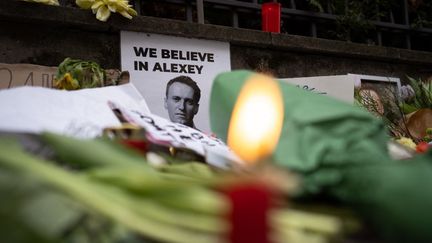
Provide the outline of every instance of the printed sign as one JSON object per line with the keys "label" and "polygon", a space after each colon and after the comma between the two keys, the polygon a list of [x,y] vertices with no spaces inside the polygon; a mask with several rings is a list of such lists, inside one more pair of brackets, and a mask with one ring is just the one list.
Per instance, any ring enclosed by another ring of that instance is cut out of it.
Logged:
{"label": "printed sign", "polygon": [[[217,74],[230,70],[230,58],[229,43],[152,34],[133,32],[121,32],[121,62],[122,70],[130,72],[130,80],[137,88],[147,102],[152,113],[178,123],[203,131],[210,132],[209,115],[209,100],[212,83]],[[168,87],[169,80],[172,80]]]}
{"label": "printed sign", "polygon": [[342,101],[344,101],[352,104],[354,101],[354,77],[350,75],[337,75],[335,76],[319,76],[313,77],[291,78],[283,78],[279,80],[295,85],[302,89],[312,92],[324,95],[328,95]]}

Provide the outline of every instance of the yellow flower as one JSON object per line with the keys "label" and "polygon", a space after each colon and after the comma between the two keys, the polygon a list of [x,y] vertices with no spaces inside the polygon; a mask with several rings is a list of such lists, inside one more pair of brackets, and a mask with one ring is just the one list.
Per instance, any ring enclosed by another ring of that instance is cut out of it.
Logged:
{"label": "yellow flower", "polygon": [[411,138],[402,137],[396,140],[397,143],[398,141],[398,143],[414,150],[415,150],[417,145],[414,142]]}
{"label": "yellow flower", "polygon": [[56,79],[55,82],[54,86],[58,89],[75,90],[80,88],[79,82],[75,79],[73,78],[69,72],[66,72],[63,77],[59,80]]}
{"label": "yellow flower", "polygon": [[107,21],[111,14],[111,12],[115,13],[117,12],[129,19],[138,14],[129,4],[128,0],[76,0],[76,4],[80,7],[84,9],[92,9],[93,14],[96,14],[96,18],[101,21]]}
{"label": "yellow flower", "polygon": [[101,21],[105,22],[110,17],[111,13],[109,9],[106,5],[101,5],[97,8],[93,9],[93,5],[92,8],[94,14],[96,11],[96,18]]}

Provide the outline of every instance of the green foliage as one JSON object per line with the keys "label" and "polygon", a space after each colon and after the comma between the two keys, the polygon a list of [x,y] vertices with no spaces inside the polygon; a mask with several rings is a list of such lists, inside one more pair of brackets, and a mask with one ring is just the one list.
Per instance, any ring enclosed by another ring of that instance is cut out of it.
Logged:
{"label": "green foliage", "polygon": [[[203,186],[205,179],[189,182],[174,179],[183,172],[190,174],[187,170],[191,169],[198,174],[202,170],[206,179],[210,171],[194,166],[190,168],[185,166],[172,170],[161,172],[147,165],[144,158],[139,159],[136,154],[128,152],[118,144],[101,140],[85,141],[47,133],[42,137],[62,160],[62,165],[69,163],[74,166],[80,164],[80,169],[71,171],[60,165],[41,159],[22,150],[17,142],[9,139],[0,138],[0,193],[8,195],[7,200],[0,200],[0,226],[8,226],[0,230],[11,230],[7,232],[0,231],[5,242],[54,242],[87,243],[126,242],[122,239],[134,239],[132,231],[142,236],[166,242],[217,242],[218,235],[225,231],[226,227],[222,217],[227,205],[222,195]],[[169,180],[164,179],[168,175],[172,175]]]}
{"label": "green foliage", "polygon": [[332,13],[336,15],[336,30],[328,32],[338,39],[350,41],[357,40],[364,42],[368,41],[365,36],[371,31],[375,29],[375,26],[371,22],[387,15],[391,8],[397,6],[398,2],[390,0],[366,0],[362,1],[348,0],[349,1],[341,0],[308,0],[309,5],[320,12],[324,12],[324,5]]}
{"label": "green foliage", "polygon": [[308,0],[309,4],[313,7],[317,8],[319,11],[320,12],[324,12],[323,6],[322,5],[320,1],[318,0]]}
{"label": "green foliage", "polygon": [[[381,95],[382,108],[384,108],[383,112],[379,112],[380,107],[372,97],[364,96],[360,97],[359,90],[355,91],[356,104],[366,109],[381,118],[390,131],[390,135],[394,137],[407,137],[417,140],[421,139],[417,137],[408,129],[409,114],[413,113],[421,109],[427,108],[432,109],[432,85],[430,82],[426,83],[419,79],[408,77],[409,85],[404,86],[400,89],[403,90],[408,87],[413,88],[409,95],[403,98],[399,97],[399,94],[391,90],[385,90]],[[432,138],[431,134],[428,134],[423,140],[428,141]],[[432,129],[430,129],[428,133],[432,133]]]}
{"label": "green foliage", "polygon": [[[389,19],[389,14],[391,10],[402,6],[401,5],[401,1],[391,0],[366,0],[362,1],[350,0],[307,0],[312,9],[321,12],[326,12],[325,9],[330,10],[328,11],[338,16],[336,20],[337,29],[331,33],[338,39],[345,40],[352,40],[359,36],[364,35],[369,31],[375,30],[375,28],[371,21],[382,19]],[[408,1],[409,5],[409,15],[410,23],[413,28],[432,28],[432,1]]]}
{"label": "green foliage", "polygon": [[63,62],[59,65],[55,80],[55,86],[60,89],[75,90],[73,89],[91,88],[100,87],[104,86],[105,76],[106,78],[105,70],[100,67],[96,62],[90,61],[85,61],[77,59],[66,58]]}
{"label": "green foliage", "polygon": [[428,0],[430,1],[408,1],[412,4],[410,4],[410,8],[411,26],[415,28],[432,28],[432,1]]}
{"label": "green foliage", "polygon": [[426,131],[426,136],[422,139],[426,142],[432,142],[432,128],[427,128]]}
{"label": "green foliage", "polygon": [[410,100],[402,103],[403,107],[404,107],[404,111],[410,111],[406,109],[409,108],[416,110],[423,108],[432,108],[432,85],[430,82],[428,83],[423,82],[421,79],[416,80],[416,79],[409,77],[408,77],[410,84],[413,89],[415,93],[415,96]]}

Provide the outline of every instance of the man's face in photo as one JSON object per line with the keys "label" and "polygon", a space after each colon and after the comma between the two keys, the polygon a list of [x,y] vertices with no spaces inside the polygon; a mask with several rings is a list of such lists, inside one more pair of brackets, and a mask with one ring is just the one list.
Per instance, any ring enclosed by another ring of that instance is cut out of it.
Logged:
{"label": "man's face in photo", "polygon": [[185,84],[177,82],[173,82],[169,88],[167,96],[165,99],[165,107],[168,111],[169,117],[172,122],[179,123],[188,126],[193,126],[193,117],[198,111],[199,104],[194,100],[194,90],[189,86]]}

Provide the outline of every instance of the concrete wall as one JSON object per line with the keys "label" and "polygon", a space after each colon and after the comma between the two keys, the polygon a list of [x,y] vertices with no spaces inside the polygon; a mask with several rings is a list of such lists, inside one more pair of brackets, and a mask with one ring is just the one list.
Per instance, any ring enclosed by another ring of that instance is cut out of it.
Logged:
{"label": "concrete wall", "polygon": [[425,78],[432,76],[432,53],[374,46],[282,34],[274,34],[251,30],[239,29],[221,26],[203,25],[172,20],[139,16],[131,20],[115,14],[105,23],[98,21],[90,11],[67,7],[57,7],[18,1],[2,0],[0,4],[0,62],[7,63],[28,63],[52,66],[56,66],[66,57],[94,60],[101,64],[104,68],[120,68],[120,38],[119,34],[121,30],[145,32],[231,42],[231,57],[232,69],[249,69],[270,72],[279,77],[291,77],[329,75],[356,73],[372,75],[394,76],[405,79],[406,75]]}

